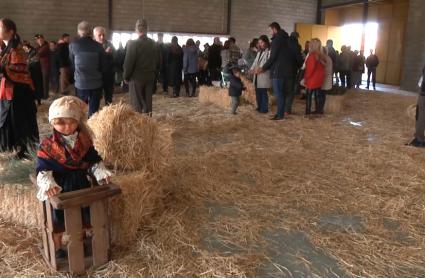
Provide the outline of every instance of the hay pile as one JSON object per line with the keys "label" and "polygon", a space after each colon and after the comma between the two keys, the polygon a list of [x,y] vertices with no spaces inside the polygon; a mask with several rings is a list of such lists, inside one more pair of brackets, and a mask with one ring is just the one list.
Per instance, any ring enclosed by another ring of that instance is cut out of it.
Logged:
{"label": "hay pile", "polygon": [[36,198],[36,189],[32,185],[10,184],[3,185],[0,185],[0,217],[5,220],[14,223],[28,227],[34,228],[39,226],[42,222],[39,212],[39,208],[40,204]]}
{"label": "hay pile", "polygon": [[[167,162],[171,154],[172,130],[167,124],[160,123],[153,119],[135,112],[131,107],[123,103],[107,106],[90,118],[88,123],[94,134],[94,142],[95,146],[107,165],[117,170],[121,170],[113,180],[122,190],[122,194],[112,200],[110,207],[112,218],[112,241],[121,246],[125,246],[131,243],[136,238],[138,229],[149,222],[155,213],[160,211],[164,194],[163,190],[168,185]],[[131,173],[127,170],[137,170]]]}
{"label": "hay pile", "polygon": [[201,86],[199,92],[199,102],[203,104],[213,104],[223,108],[229,108],[231,103],[231,98],[228,93],[228,90],[224,88],[213,87],[205,86]]}
{"label": "hay pile", "polygon": [[140,114],[136,112],[128,105],[119,102],[119,104],[107,106],[90,118],[88,124],[94,133],[94,145],[104,160],[106,165],[117,170],[131,170],[146,169],[151,170],[164,168],[170,151],[171,141],[171,129],[167,126],[158,124],[158,122],[149,117]]}
{"label": "hay pile", "polygon": [[411,106],[410,104],[406,110],[407,115],[410,119],[415,120],[416,118],[417,106],[416,104],[412,104]]}
{"label": "hay pile", "polygon": [[326,100],[325,107],[324,109],[326,113],[336,113],[334,114],[340,113],[343,111],[344,103],[346,95],[333,95],[331,94],[326,96]]}
{"label": "hay pile", "polygon": [[256,92],[255,87],[252,81],[249,80],[244,76],[242,74],[241,79],[243,83],[246,88],[245,92],[244,90],[241,97],[242,101],[248,104],[255,106],[257,105],[256,102]]}

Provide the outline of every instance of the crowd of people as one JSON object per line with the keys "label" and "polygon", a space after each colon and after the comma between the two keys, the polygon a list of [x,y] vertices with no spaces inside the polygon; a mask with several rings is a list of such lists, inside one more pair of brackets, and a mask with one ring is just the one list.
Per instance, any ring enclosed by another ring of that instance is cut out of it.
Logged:
{"label": "crowd of people", "polygon": [[[158,42],[148,38],[148,23],[143,19],[136,21],[135,28],[138,38],[117,49],[106,39],[107,33],[103,26],[92,27],[87,21],[80,22],[77,27],[78,38],[71,41],[71,36],[65,33],[56,41],[47,41],[42,34],[35,34],[33,44],[18,37],[16,24],[11,19],[0,19],[1,82],[0,93],[0,151],[18,150],[18,157],[25,157],[29,142],[38,142],[38,130],[36,118],[36,104],[49,97],[49,92],[59,96],[69,95],[74,86],[76,96],[88,105],[88,117],[97,112],[103,97],[106,105],[111,104],[113,100],[114,86],[120,83],[129,90],[130,103],[136,111],[152,115],[152,97],[160,82],[164,94],[179,98],[182,84],[188,97],[195,97],[198,85],[227,87],[232,100],[231,113],[236,114],[240,96],[247,85],[242,82],[242,75],[251,80],[255,88],[258,113],[270,112],[268,91],[272,90],[276,99],[277,109],[271,120],[280,121],[293,112],[293,97],[303,91],[305,100],[305,116],[312,117],[324,113],[327,92],[335,86],[360,88],[362,76],[367,66],[367,90],[371,85],[376,89],[376,71],[380,61],[372,49],[366,59],[361,51],[352,51],[349,46],[343,46],[340,53],[334,49],[332,40],[328,40],[325,47],[317,37],[307,42],[303,50],[299,42],[299,35],[295,31],[289,35],[276,21],[269,25],[271,40],[266,34],[253,39],[246,51],[242,51],[232,36],[223,43],[217,37],[201,51],[199,42],[189,38],[182,46],[175,35],[169,44],[163,41],[163,34],[158,34]],[[171,86],[172,93],[167,92]]]}

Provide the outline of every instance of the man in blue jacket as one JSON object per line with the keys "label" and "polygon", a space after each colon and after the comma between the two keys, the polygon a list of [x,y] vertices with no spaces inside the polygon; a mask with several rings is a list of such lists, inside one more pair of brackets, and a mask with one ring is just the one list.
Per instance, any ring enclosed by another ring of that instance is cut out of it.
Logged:
{"label": "man in blue jacket", "polygon": [[92,27],[88,22],[82,21],[78,26],[78,34],[80,38],[73,42],[69,47],[71,66],[74,71],[75,86],[77,98],[78,97],[89,104],[89,117],[99,110],[100,102],[102,97],[103,79],[103,74],[105,70],[105,52],[101,44],[98,43],[92,39]]}
{"label": "man in blue jacket", "polygon": [[286,98],[287,98],[293,88],[296,69],[299,60],[301,60],[301,54],[297,52],[297,48],[290,43],[288,33],[283,30],[277,22],[274,22],[269,25],[270,32],[272,36],[272,40],[270,57],[261,69],[257,69],[256,74],[258,74],[270,70],[273,89],[277,103],[277,113],[271,120],[279,121],[284,119]]}

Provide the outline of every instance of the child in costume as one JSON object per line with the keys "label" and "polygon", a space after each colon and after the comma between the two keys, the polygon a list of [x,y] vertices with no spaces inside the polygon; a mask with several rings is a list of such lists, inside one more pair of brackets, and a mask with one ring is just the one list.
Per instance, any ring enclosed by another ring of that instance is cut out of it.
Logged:
{"label": "child in costume", "polygon": [[[65,96],[54,101],[49,108],[49,121],[53,128],[53,134],[42,141],[37,152],[37,157],[36,166],[38,191],[37,197],[40,201],[44,201],[53,196],[61,192],[68,192],[88,188],[92,185],[88,178],[90,174],[95,177],[99,184],[107,184],[112,173],[106,169],[99,154],[95,149],[90,131],[86,124],[87,114],[87,105],[75,96]],[[61,247],[62,234],[65,230],[64,223],[64,211],[53,209],[54,239],[57,257],[62,257],[66,256],[66,252]],[[82,209],[83,227],[90,227],[90,212],[88,207]]]}

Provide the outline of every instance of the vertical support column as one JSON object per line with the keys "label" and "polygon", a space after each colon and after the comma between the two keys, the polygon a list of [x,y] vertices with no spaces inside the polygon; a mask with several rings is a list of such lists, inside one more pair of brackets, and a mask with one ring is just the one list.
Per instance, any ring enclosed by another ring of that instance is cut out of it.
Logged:
{"label": "vertical support column", "polygon": [[68,253],[69,271],[73,274],[79,274],[84,273],[85,269],[84,252],[82,237],[82,222],[81,209],[79,206],[70,208],[64,210],[65,222],[66,233],[70,235],[70,240],[68,244]]}
{"label": "vertical support column", "polygon": [[110,35],[113,28],[113,0],[108,0],[108,25],[109,33]]}

